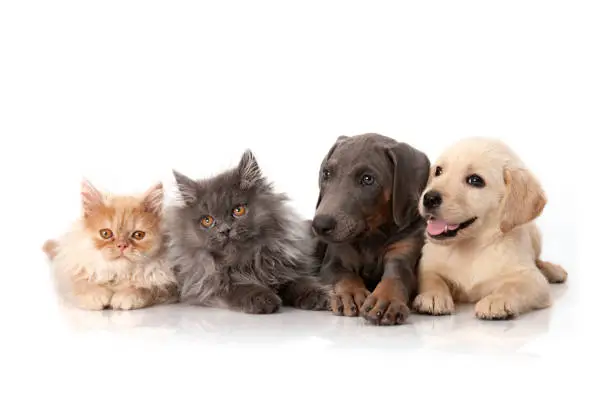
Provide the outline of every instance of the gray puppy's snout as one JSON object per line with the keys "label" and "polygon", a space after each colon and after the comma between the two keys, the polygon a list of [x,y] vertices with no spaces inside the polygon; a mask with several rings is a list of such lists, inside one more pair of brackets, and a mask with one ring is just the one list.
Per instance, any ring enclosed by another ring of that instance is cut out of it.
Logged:
{"label": "gray puppy's snout", "polygon": [[312,228],[316,235],[322,236],[326,236],[332,233],[336,227],[337,223],[336,219],[329,215],[322,215],[324,214],[315,216],[312,222]]}

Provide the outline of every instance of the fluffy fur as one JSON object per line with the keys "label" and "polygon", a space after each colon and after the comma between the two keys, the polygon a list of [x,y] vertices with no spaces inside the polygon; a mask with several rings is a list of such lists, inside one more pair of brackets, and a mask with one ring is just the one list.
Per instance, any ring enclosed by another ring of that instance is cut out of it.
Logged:
{"label": "fluffy fur", "polygon": [[83,181],[81,188],[83,215],[64,236],[57,240],[48,240],[42,248],[51,260],[54,273],[61,290],[81,308],[95,310],[107,308],[120,309],[133,309],[176,300],[176,284],[167,264],[164,259],[164,236],[162,230],[163,187],[161,183],[154,186],[141,197],[129,196],[116,196],[102,193],[87,181]]}
{"label": "fluffy fur", "polygon": [[482,319],[501,319],[510,318],[531,310],[548,307],[551,302],[549,283],[565,282],[567,274],[562,267],[540,260],[541,238],[534,221],[539,216],[546,204],[546,197],[539,183],[511,149],[498,140],[482,138],[463,139],[447,150],[432,167],[429,182],[420,202],[420,213],[428,219],[427,237],[419,267],[420,293],[412,304],[417,311],[437,315],[453,313],[456,301],[475,303],[475,315]]}
{"label": "fluffy fur", "polygon": [[246,151],[237,167],[210,179],[195,181],[175,171],[174,173],[182,203],[169,210],[169,257],[178,281],[181,301],[208,306],[224,307],[249,313],[272,313],[278,310],[282,303],[304,309],[328,309],[329,291],[312,275],[315,268],[313,255],[314,243],[309,233],[309,224],[301,220],[287,204],[285,195],[274,192],[272,186],[262,175],[255,158],[250,151]]}

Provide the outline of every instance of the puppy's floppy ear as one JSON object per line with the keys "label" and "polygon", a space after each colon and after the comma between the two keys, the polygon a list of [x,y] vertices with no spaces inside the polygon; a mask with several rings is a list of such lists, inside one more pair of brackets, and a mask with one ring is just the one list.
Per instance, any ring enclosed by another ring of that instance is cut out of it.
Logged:
{"label": "puppy's floppy ear", "polygon": [[345,140],[349,138],[348,136],[339,136],[334,144],[330,149],[323,160],[320,166],[319,177],[319,194],[316,205],[315,209],[319,207],[322,197],[321,188],[322,176],[322,172],[325,167],[327,162],[332,155],[336,148]]}
{"label": "puppy's floppy ear", "polygon": [[175,179],[178,190],[184,203],[189,206],[196,202],[198,185],[197,182],[177,171],[173,169],[173,174]]}
{"label": "puppy's floppy ear", "polygon": [[418,203],[421,194],[425,188],[429,177],[430,162],[427,156],[422,152],[404,143],[399,143],[394,146],[387,149],[387,153],[393,167],[393,179],[391,197],[392,212],[394,221],[396,225],[402,228],[410,224],[418,214]]}
{"label": "puppy's floppy ear", "polygon": [[262,180],[263,177],[259,166],[252,151],[247,149],[243,154],[238,167],[238,172],[240,176],[240,188],[247,189],[253,186],[257,183]]}
{"label": "puppy's floppy ear", "polygon": [[547,202],[546,196],[541,186],[536,178],[527,169],[521,168],[506,168],[504,171],[504,182],[506,187],[506,191],[501,208],[501,219],[500,228],[503,233],[510,231],[515,227],[524,224],[533,220],[541,214]]}

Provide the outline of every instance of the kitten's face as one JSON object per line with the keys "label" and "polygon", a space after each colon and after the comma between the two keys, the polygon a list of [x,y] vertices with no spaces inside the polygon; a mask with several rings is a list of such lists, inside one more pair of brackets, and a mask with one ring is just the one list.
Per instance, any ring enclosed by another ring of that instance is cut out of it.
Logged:
{"label": "kitten's face", "polygon": [[163,188],[161,184],[156,185],[141,197],[123,196],[104,196],[89,183],[83,182],[82,191],[84,224],[95,246],[102,254],[106,260],[111,261],[145,262],[158,252],[162,244],[161,217],[161,210],[163,199]]}
{"label": "kitten's face", "polygon": [[175,177],[184,202],[186,206],[178,210],[183,235],[190,245],[195,248],[203,247],[215,254],[232,253],[247,249],[255,242],[263,237],[267,231],[272,231],[275,222],[274,213],[275,204],[271,197],[271,190],[262,177],[258,165],[250,152],[246,152],[237,168],[207,180],[194,181],[175,171]]}

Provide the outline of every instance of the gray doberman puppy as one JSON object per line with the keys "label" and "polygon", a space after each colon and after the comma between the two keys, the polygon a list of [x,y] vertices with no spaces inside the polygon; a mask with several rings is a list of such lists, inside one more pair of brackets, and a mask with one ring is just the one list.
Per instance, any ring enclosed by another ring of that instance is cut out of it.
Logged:
{"label": "gray doberman puppy", "polygon": [[312,226],[314,233],[320,239],[321,274],[325,281],[333,285],[332,310],[335,314],[349,316],[361,315],[373,324],[390,325],[403,323],[409,314],[408,304],[414,296],[417,288],[417,266],[424,240],[425,222],[418,213],[417,206],[420,195],[427,183],[430,163],[426,155],[413,147],[382,135],[370,133],[351,137],[343,136],[339,137],[321,164],[319,178],[320,193]]}

